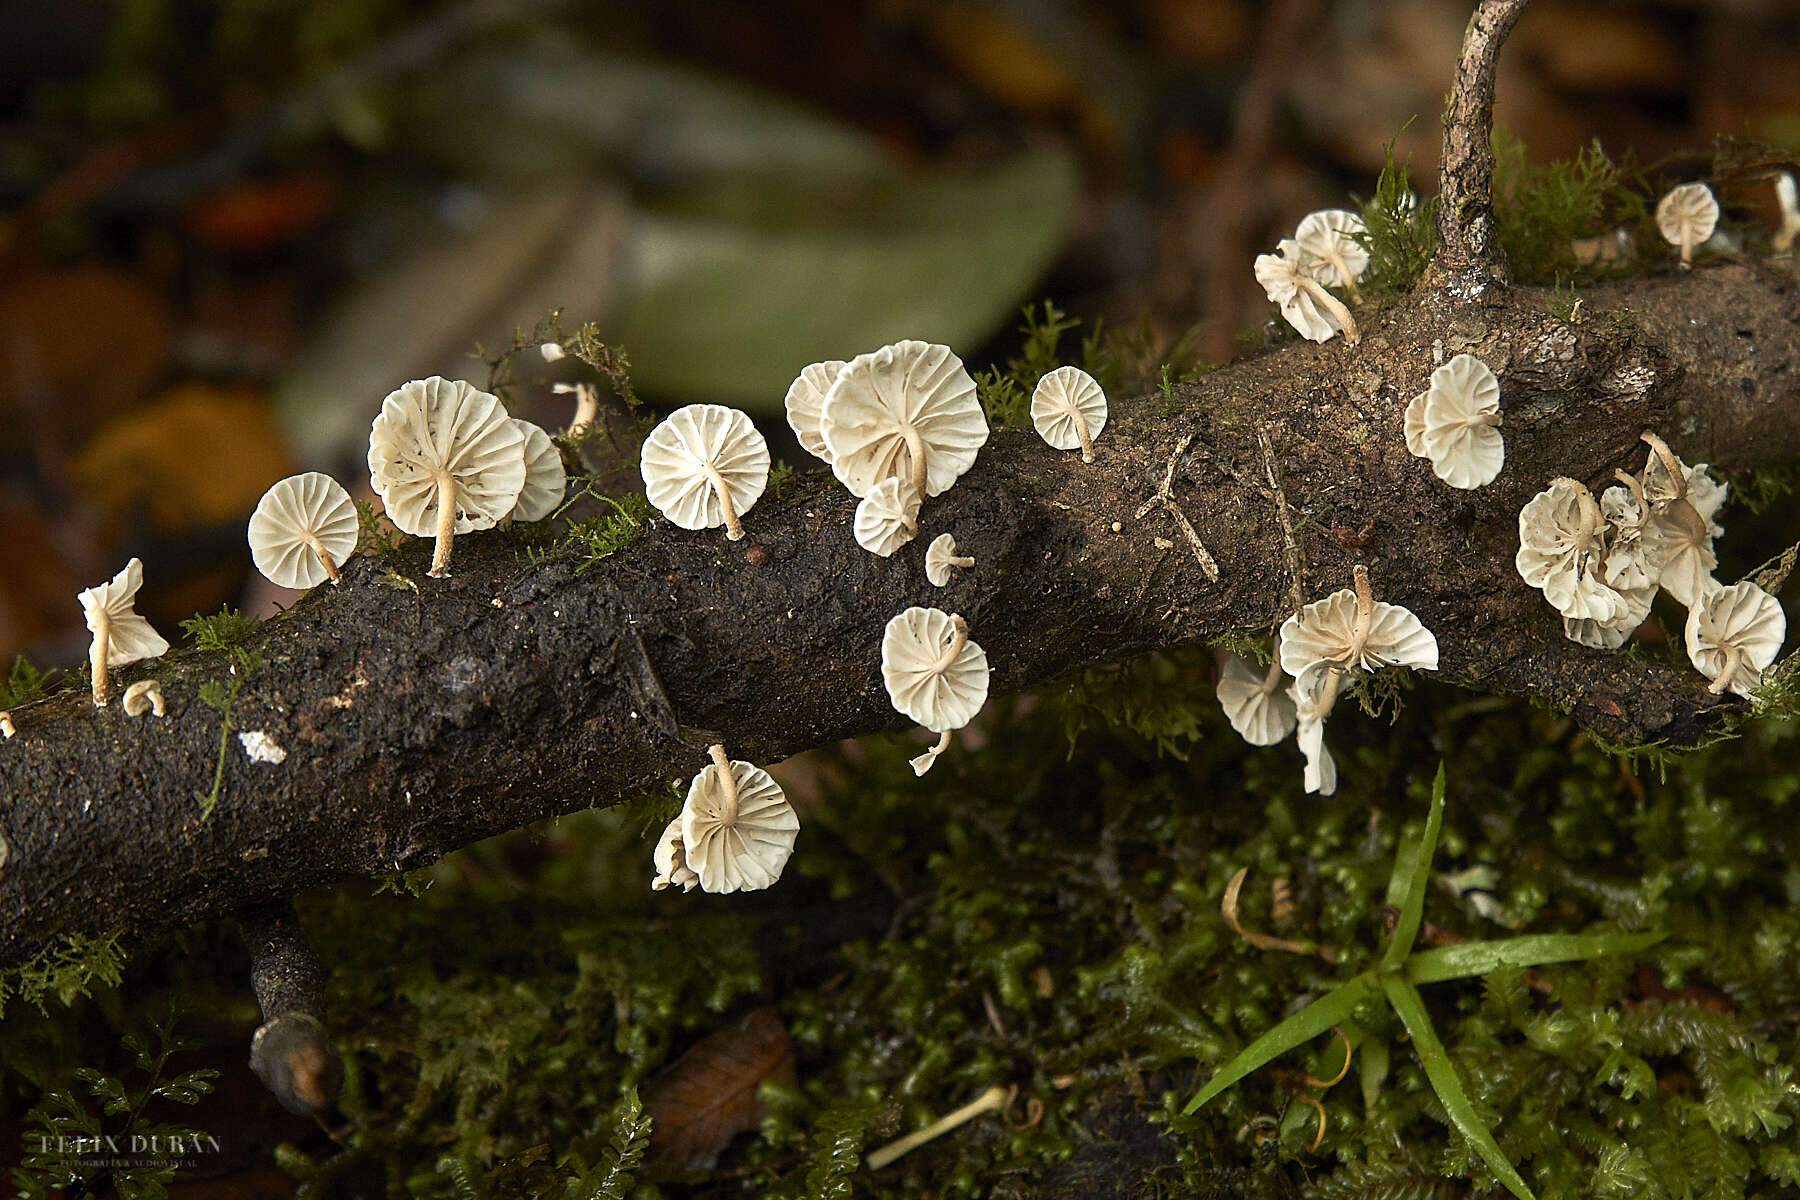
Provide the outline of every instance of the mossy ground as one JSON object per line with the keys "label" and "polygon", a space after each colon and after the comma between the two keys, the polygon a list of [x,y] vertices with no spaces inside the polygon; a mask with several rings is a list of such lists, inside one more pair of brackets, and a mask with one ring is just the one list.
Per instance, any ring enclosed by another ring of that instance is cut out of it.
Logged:
{"label": "mossy ground", "polygon": [[[799,1082],[764,1085],[765,1122],[698,1179],[637,1178],[637,1196],[1459,1195],[1493,1186],[1440,1110],[1392,1012],[1359,1012],[1358,1051],[1347,1080],[1327,1090],[1301,1081],[1335,1074],[1344,1054],[1336,1038],[1273,1064],[1189,1118],[1178,1110],[1214,1067],[1355,966],[1248,946],[1220,919],[1219,897],[1234,871],[1251,868],[1241,913],[1247,926],[1367,957],[1385,938],[1383,894],[1398,840],[1417,836],[1435,764],[1449,761],[1449,802],[1425,940],[1610,929],[1670,931],[1642,960],[1603,960],[1426,988],[1435,1024],[1502,1147],[1541,1196],[1773,1196],[1800,1185],[1800,1158],[1790,1146],[1800,1048],[1800,786],[1793,728],[1770,722],[1644,779],[1551,715],[1421,685],[1392,723],[1345,711],[1330,725],[1345,783],[1332,799],[1302,795],[1293,748],[1248,749],[1216,713],[1200,654],[1147,660],[996,705],[976,740],[915,780],[901,738],[873,739],[813,756],[795,776],[804,825],[797,855],[775,890],[741,897],[649,893],[649,846],[674,792],[627,810],[587,814],[472,848],[434,869],[420,899],[352,885],[308,897],[301,910],[330,969],[334,1030],[350,1068],[337,1137],[301,1136],[280,1158],[319,1195],[613,1195],[563,1183],[604,1176],[629,1090],[737,1013],[773,1002],[794,1039]],[[108,1047],[164,994],[193,1013],[249,1015],[230,938],[198,932],[184,957],[143,953],[120,987],[40,1013],[14,1003],[2,1023],[6,1104],[21,1113],[81,1066],[116,1068]],[[995,1083],[1021,1089],[1014,1105],[872,1176],[857,1153],[930,1121]],[[1491,869],[1488,892],[1462,890],[1472,867]],[[1291,903],[1271,913],[1274,880],[1285,879]]]}

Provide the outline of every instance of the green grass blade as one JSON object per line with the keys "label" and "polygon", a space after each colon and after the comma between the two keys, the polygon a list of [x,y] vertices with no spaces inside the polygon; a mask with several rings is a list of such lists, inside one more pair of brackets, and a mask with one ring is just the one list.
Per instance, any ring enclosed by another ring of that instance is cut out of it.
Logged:
{"label": "green grass blade", "polygon": [[1389,1000],[1407,1028],[1428,1079],[1451,1120],[1502,1184],[1521,1200],[1535,1200],[1532,1191],[1508,1160],[1495,1140],[1490,1129],[1482,1122],[1466,1095],[1460,1077],[1430,1023],[1428,1014],[1417,990],[1410,982],[1396,975],[1381,976],[1381,982]]}
{"label": "green grass blade", "polygon": [[1406,961],[1404,974],[1415,985],[1483,975],[1506,966],[1529,967],[1558,962],[1577,961],[1609,955],[1636,953],[1667,938],[1664,932],[1577,935],[1541,935],[1464,943],[1414,954]]}
{"label": "green grass blade", "polygon": [[1441,828],[1446,781],[1445,766],[1441,761],[1433,785],[1429,814],[1424,834],[1410,863],[1405,863],[1405,847],[1397,855],[1395,872],[1389,887],[1388,902],[1399,908],[1400,914],[1392,937],[1382,959],[1381,970],[1396,971],[1411,953],[1422,921],[1422,912],[1433,857]]}
{"label": "green grass blade", "polygon": [[1377,990],[1374,977],[1367,972],[1354,976],[1279,1024],[1246,1047],[1220,1069],[1182,1111],[1189,1116],[1213,1097],[1278,1056],[1298,1047],[1348,1019],[1357,1007],[1374,996]]}

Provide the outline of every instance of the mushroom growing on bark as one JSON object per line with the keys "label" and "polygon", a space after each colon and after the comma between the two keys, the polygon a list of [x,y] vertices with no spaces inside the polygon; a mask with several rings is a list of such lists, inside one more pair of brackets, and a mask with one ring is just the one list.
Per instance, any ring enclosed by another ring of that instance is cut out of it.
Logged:
{"label": "mushroom growing on bark", "polygon": [[358,536],[358,515],[347,491],[331,477],[319,472],[307,472],[280,480],[262,496],[248,525],[248,541],[257,570],[277,586],[305,590],[328,580],[335,584],[340,580],[340,566],[355,552]]}
{"label": "mushroom growing on bark", "polygon": [[1710,188],[1703,183],[1694,182],[1677,186],[1661,198],[1654,213],[1657,225],[1665,240],[1679,248],[1681,268],[1690,269],[1694,248],[1705,242],[1714,232],[1721,211]]}
{"label": "mushroom growing on bark", "polygon": [[105,707],[108,695],[108,668],[159,657],[168,651],[169,643],[152,629],[147,620],[133,611],[135,598],[142,585],[142,562],[134,556],[108,583],[84,590],[78,595],[88,627],[93,634],[90,659],[93,704],[96,708]]}
{"label": "mushroom growing on bark", "polygon": [[1484,486],[1496,478],[1504,462],[1504,443],[1498,427],[1503,423],[1499,408],[1500,388],[1497,378],[1482,361],[1468,354],[1458,354],[1433,372],[1429,388],[1411,401],[1404,414],[1405,441],[1411,454],[1431,460],[1436,476],[1454,488],[1472,489]]}
{"label": "mushroom growing on bark", "polygon": [[1337,782],[1335,759],[1323,741],[1324,724],[1335,704],[1345,673],[1333,667],[1315,672],[1306,680],[1296,679],[1289,691],[1289,697],[1295,708],[1297,727],[1297,743],[1304,757],[1303,785],[1306,792],[1329,796],[1335,793]]}
{"label": "mushroom growing on bark", "polygon": [[512,422],[524,438],[523,447],[525,478],[514,506],[504,519],[505,523],[540,521],[550,516],[562,503],[566,492],[567,478],[561,455],[547,432],[540,427],[523,419],[513,418]]}
{"label": "mushroom growing on bark", "polygon": [[1356,240],[1356,236],[1367,232],[1362,217],[1348,210],[1328,209],[1311,213],[1300,222],[1295,235],[1310,274],[1326,285],[1344,287],[1349,293],[1352,303],[1361,303],[1361,295],[1356,285],[1369,266],[1369,252]]}
{"label": "mushroom growing on bark", "polygon": [[[703,891],[718,893],[765,889],[777,881],[793,849],[800,823],[784,793],[767,772],[744,760],[729,760],[721,744],[707,749],[714,763],[694,776],[681,816],[679,836],[686,867],[694,872]],[[671,855],[669,878],[678,883]]]}
{"label": "mushroom growing on bark", "polygon": [[1686,646],[1693,666],[1712,680],[1709,690],[1717,694],[1728,690],[1747,698],[1777,655],[1785,635],[1785,615],[1779,603],[1755,583],[1744,581],[1708,591],[1691,607],[1685,629]]}
{"label": "mushroom growing on bark", "polygon": [[498,398],[465,382],[432,377],[407,383],[388,395],[372,427],[368,460],[373,488],[381,497],[388,518],[406,534],[436,537],[430,576],[446,577],[455,535],[493,527],[512,510],[525,481],[524,438],[508,416]]}
{"label": "mushroom growing on bark", "polygon": [[1723,531],[1714,518],[1726,497],[1728,488],[1710,478],[1704,463],[1689,466],[1682,462],[1657,435],[1645,431],[1642,438],[1651,448],[1643,475],[1643,492],[1651,515],[1642,535],[1647,557],[1661,587],[1682,604],[1690,607],[1703,595],[1718,585],[1713,575],[1717,562],[1712,540]]}
{"label": "mushroom growing on bark", "polygon": [[1308,273],[1305,255],[1296,240],[1284,239],[1278,244],[1278,253],[1258,255],[1254,263],[1255,278],[1264,288],[1269,299],[1280,307],[1283,317],[1306,339],[1322,344],[1341,330],[1348,345],[1358,345],[1360,335],[1350,310]]}
{"label": "mushroom growing on bark", "polygon": [[1800,235],[1800,189],[1797,189],[1794,174],[1783,171],[1775,176],[1775,189],[1782,222],[1772,240],[1772,247],[1777,254],[1785,254],[1792,250],[1796,237]]}
{"label": "mushroom growing on bark", "polygon": [[987,699],[990,671],[983,648],[969,640],[969,629],[963,617],[936,609],[914,606],[893,617],[885,628],[882,646],[882,675],[895,709],[931,731],[941,733],[939,741],[924,754],[910,760],[916,774],[923,776],[949,744],[952,731],[966,725],[980,710]]}
{"label": "mushroom growing on bark", "polygon": [[640,467],[648,500],[677,526],[691,531],[726,526],[728,540],[737,541],[746,536],[739,517],[754,505],[765,489],[771,461],[765,440],[743,412],[713,404],[696,404],[677,409],[655,427],[642,446]]}
{"label": "mushroom growing on bark", "polygon": [[1296,708],[1293,699],[1282,686],[1286,676],[1276,656],[1266,673],[1260,673],[1251,661],[1233,651],[1219,651],[1219,676],[1215,693],[1233,729],[1250,745],[1265,746],[1277,744],[1295,730]]}
{"label": "mushroom growing on bark", "polygon": [[853,530],[856,541],[865,549],[879,557],[889,557],[901,546],[917,537],[920,499],[908,481],[898,478],[889,478],[878,483],[858,505],[855,511]]}
{"label": "mushroom growing on bark", "polygon": [[1108,413],[1107,400],[1098,382],[1086,372],[1073,366],[1063,366],[1044,374],[1035,388],[1030,408],[1034,428],[1047,444],[1058,450],[1080,449],[1083,463],[1093,462],[1093,440],[1104,428]]}
{"label": "mushroom growing on bark", "polygon": [[653,852],[655,871],[651,884],[653,890],[664,890],[672,884],[688,892],[699,883],[699,877],[685,862],[685,847],[681,836],[682,816],[678,815],[667,824]]}
{"label": "mushroom growing on bark", "polygon": [[931,542],[927,550],[925,568],[928,581],[936,587],[948,586],[952,570],[956,568],[966,569],[975,566],[975,558],[968,556],[957,556],[954,536],[948,532],[940,535]]}
{"label": "mushroom growing on bark", "polygon": [[122,699],[122,706],[127,714],[134,717],[140,717],[149,711],[159,718],[165,715],[165,700],[158,681],[153,679],[135,682],[127,687]]}
{"label": "mushroom growing on bark", "polygon": [[802,448],[828,464],[832,463],[832,455],[825,443],[820,428],[820,418],[825,395],[846,363],[840,360],[827,360],[806,366],[790,385],[784,403],[787,420]]}
{"label": "mushroom growing on bark", "polygon": [[906,478],[923,500],[947,491],[972,465],[990,433],[971,377],[948,347],[908,339],[856,357],[844,366],[825,394],[819,423],[835,476],[856,496],[865,497],[883,478]]}
{"label": "mushroom growing on bark", "polygon": [[1588,489],[1574,479],[1558,478],[1524,505],[1519,514],[1520,547],[1515,556],[1515,567],[1527,584],[1543,591],[1548,602],[1566,618],[1612,624],[1624,616],[1625,599],[1598,576],[1605,553],[1605,523],[1601,508]]}
{"label": "mushroom growing on bark", "polygon": [[1303,607],[1281,625],[1278,656],[1281,667],[1309,690],[1318,671],[1329,669],[1371,672],[1391,665],[1432,671],[1438,668],[1438,645],[1435,637],[1411,611],[1402,606],[1374,601],[1367,566],[1353,567],[1354,585]]}

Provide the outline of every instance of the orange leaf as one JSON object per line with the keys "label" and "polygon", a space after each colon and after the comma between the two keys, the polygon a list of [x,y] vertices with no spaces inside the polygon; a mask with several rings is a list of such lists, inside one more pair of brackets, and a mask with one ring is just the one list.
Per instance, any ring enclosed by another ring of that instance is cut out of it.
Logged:
{"label": "orange leaf", "polygon": [[654,1118],[648,1160],[653,1165],[681,1172],[710,1169],[733,1137],[756,1128],[762,1114],[756,1087],[767,1078],[792,1074],[794,1051],[774,1007],[765,1005],[695,1044],[646,1086],[644,1096],[645,1111]]}

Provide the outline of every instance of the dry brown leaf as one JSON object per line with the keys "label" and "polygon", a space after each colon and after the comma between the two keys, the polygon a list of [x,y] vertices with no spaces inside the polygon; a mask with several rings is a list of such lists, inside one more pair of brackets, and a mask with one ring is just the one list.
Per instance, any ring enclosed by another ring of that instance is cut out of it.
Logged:
{"label": "dry brown leaf", "polygon": [[755,1129],[763,1113],[756,1089],[765,1079],[793,1073],[793,1054],[789,1037],[773,1006],[766,1006],[753,1011],[695,1044],[646,1086],[643,1094],[645,1110],[654,1120],[648,1158],[649,1164],[678,1172],[710,1169],[726,1146],[738,1134]]}

